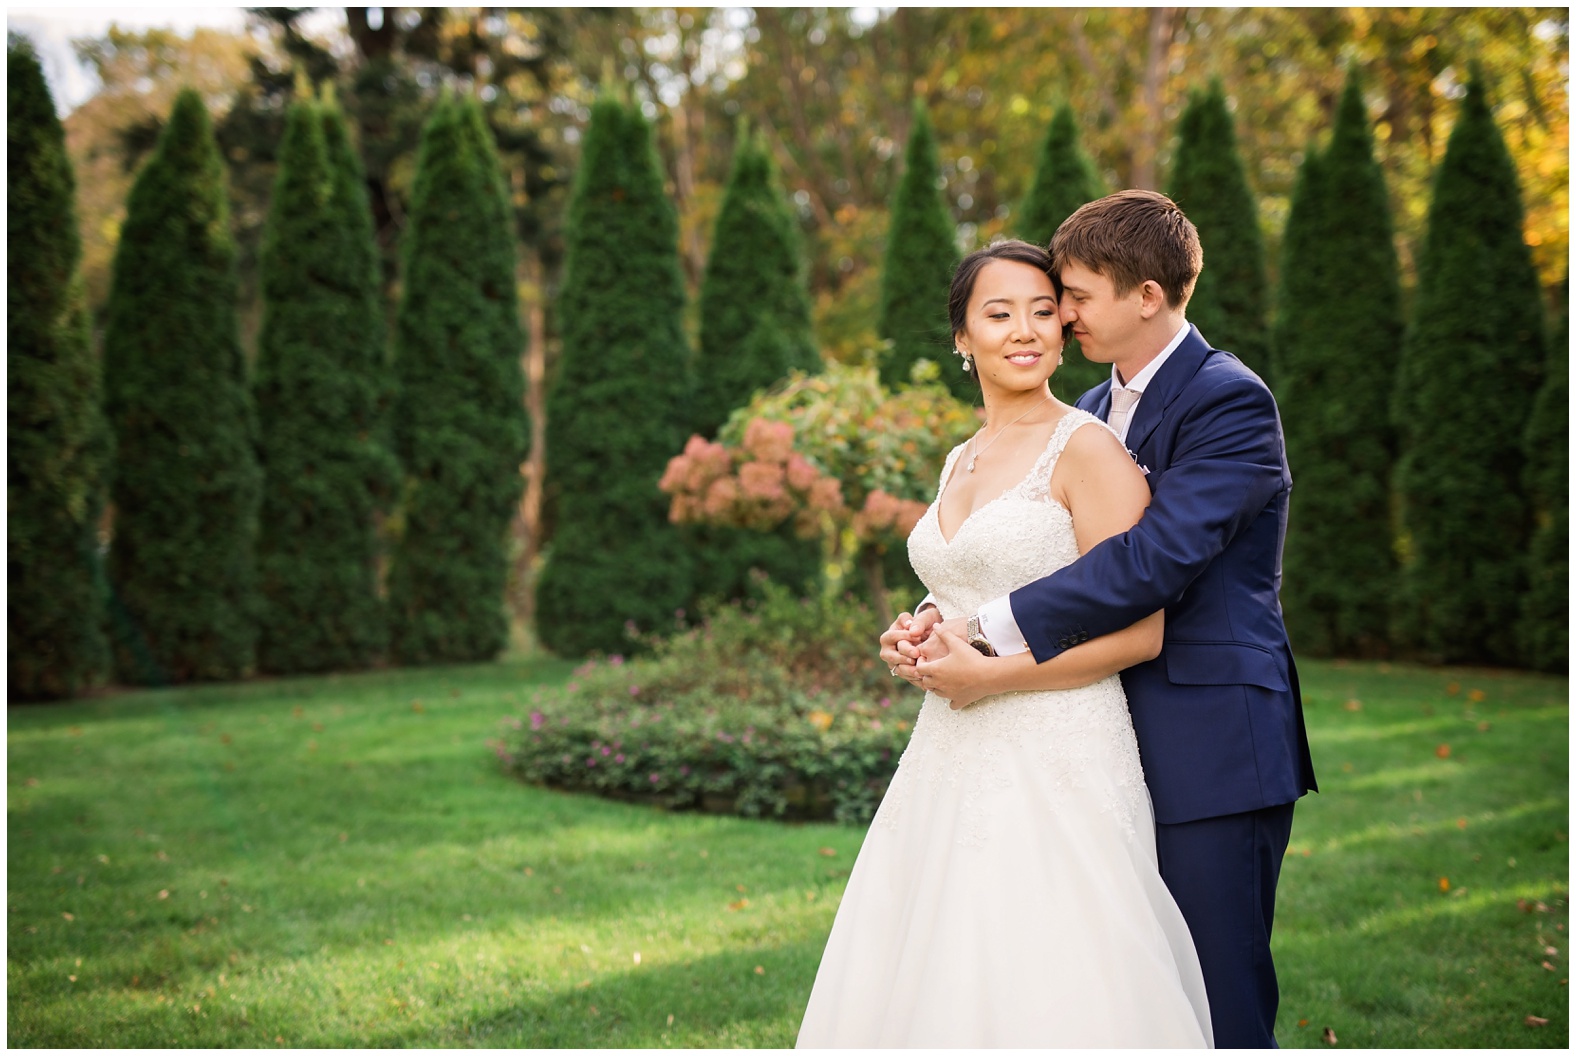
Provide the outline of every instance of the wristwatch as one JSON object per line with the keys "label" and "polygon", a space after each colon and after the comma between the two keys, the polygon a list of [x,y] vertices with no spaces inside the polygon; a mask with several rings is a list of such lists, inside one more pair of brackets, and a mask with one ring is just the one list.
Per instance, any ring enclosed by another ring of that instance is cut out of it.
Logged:
{"label": "wristwatch", "polygon": [[970,615],[966,622],[966,640],[969,645],[988,657],[993,657],[998,655],[995,649],[986,637],[982,634],[978,615]]}

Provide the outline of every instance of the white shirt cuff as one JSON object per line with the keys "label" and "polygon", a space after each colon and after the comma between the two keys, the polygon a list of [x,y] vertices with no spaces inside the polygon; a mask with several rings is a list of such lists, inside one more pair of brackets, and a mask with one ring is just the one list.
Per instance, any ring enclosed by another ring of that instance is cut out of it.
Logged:
{"label": "white shirt cuff", "polygon": [[916,616],[928,606],[939,608],[932,594],[927,594],[913,611]]}
{"label": "white shirt cuff", "polygon": [[1028,651],[1028,647],[1013,613],[1010,602],[1010,596],[1003,596],[980,607],[977,613],[981,633],[990,643],[999,655],[1008,656]]}

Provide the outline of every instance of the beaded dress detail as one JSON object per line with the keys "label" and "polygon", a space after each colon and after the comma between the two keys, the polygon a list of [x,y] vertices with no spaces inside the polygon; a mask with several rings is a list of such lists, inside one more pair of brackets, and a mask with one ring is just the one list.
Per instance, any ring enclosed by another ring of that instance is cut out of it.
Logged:
{"label": "beaded dress detail", "polygon": [[[955,712],[946,699],[927,693],[911,739],[850,875],[798,1037],[799,1047],[1204,1046],[1211,1036],[1202,978],[1186,924],[1159,876],[1150,803],[1120,679],[1115,675],[1079,689],[1000,694]],[[950,542],[942,534],[937,511],[965,445],[949,454],[935,500],[909,537],[910,560],[946,619],[962,616],[1079,558],[1071,514],[1052,497],[1049,485],[1057,460],[1078,427],[1109,428],[1085,411],[1068,410],[1025,479],[963,520]]]}

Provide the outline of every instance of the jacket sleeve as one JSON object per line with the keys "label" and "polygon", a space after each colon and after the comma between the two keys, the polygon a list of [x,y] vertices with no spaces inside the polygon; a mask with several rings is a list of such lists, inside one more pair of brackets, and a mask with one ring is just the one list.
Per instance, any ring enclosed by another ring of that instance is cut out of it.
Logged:
{"label": "jacket sleeve", "polygon": [[1178,425],[1171,462],[1158,479],[1150,505],[1134,528],[1100,543],[1075,562],[1010,594],[1012,611],[1037,661],[1042,662],[1081,642],[1119,630],[1178,601],[1190,585],[1283,488],[1285,470],[1280,424],[1273,396],[1255,377],[1233,377],[1211,388]]}

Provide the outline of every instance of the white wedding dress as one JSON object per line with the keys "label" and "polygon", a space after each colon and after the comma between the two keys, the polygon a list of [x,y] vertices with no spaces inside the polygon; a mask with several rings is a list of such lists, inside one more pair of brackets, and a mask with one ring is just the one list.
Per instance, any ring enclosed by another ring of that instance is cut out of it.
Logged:
{"label": "white wedding dress", "polygon": [[[1114,676],[1076,690],[1001,694],[955,712],[944,699],[928,693],[903,757],[856,860],[827,944],[797,1040],[798,1047],[1196,1047],[1210,1045],[1212,1034],[1202,975],[1186,923],[1159,875],[1150,802],[1120,680]],[[967,517],[949,544],[941,534],[936,510],[962,447],[949,455],[938,496],[908,538],[911,562],[947,618],[960,616],[1079,558],[1070,513],[1048,493],[1051,470],[1074,429],[1100,420],[1073,409],[1058,425],[1045,451],[1022,483]]]}

